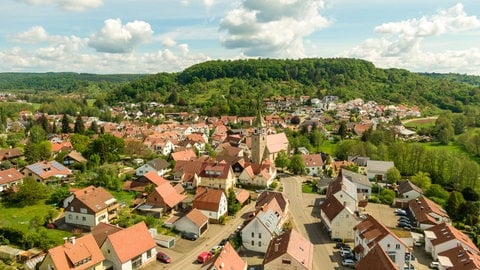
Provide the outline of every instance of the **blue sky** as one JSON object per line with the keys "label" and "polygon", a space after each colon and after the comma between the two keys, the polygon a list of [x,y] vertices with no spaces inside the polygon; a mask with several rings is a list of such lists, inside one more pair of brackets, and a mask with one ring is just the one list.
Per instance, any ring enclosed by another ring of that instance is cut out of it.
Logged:
{"label": "blue sky", "polygon": [[459,2],[431,0],[404,0],[400,1],[382,0],[136,0],[3,0],[0,9],[0,72],[59,72],[63,71],[97,73],[143,73],[176,72],[197,63],[217,59],[267,58],[294,59],[309,57],[348,57],[368,60],[383,68],[402,68],[417,72],[449,72],[480,75],[480,0],[467,0]]}

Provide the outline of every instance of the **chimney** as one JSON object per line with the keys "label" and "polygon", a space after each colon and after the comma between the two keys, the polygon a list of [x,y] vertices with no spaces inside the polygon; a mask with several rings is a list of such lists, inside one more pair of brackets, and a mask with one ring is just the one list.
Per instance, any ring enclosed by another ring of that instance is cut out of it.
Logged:
{"label": "chimney", "polygon": [[69,240],[71,244],[75,244],[76,240],[75,242],[76,238],[74,237],[70,237]]}

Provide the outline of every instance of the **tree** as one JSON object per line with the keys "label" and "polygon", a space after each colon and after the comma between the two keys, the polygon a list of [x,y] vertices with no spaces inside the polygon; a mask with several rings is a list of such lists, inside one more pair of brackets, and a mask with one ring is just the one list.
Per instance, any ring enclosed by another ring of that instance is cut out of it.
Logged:
{"label": "tree", "polygon": [[295,174],[303,174],[305,170],[305,165],[301,156],[302,155],[296,154],[292,156],[288,165],[288,169]]}
{"label": "tree", "polygon": [[341,121],[339,125],[338,133],[340,136],[342,140],[346,138],[347,132],[347,126],[345,121]]}
{"label": "tree", "polygon": [[461,192],[461,193],[466,201],[475,201],[475,202],[479,200],[479,194],[476,192],[470,187],[465,187]]}
{"label": "tree", "polygon": [[72,134],[70,137],[70,141],[74,149],[79,152],[82,153],[86,150],[91,141],[91,140],[88,136],[80,134]]}
{"label": "tree", "polygon": [[38,125],[35,125],[31,127],[28,132],[29,134],[29,142],[36,144],[47,139],[47,135],[45,131],[42,127]]}
{"label": "tree", "polygon": [[19,185],[19,188],[17,192],[11,193],[8,197],[8,203],[17,206],[21,206],[32,205],[36,204],[39,200],[47,198],[49,193],[47,187],[43,184],[36,181],[30,178],[25,178],[23,183]]}
{"label": "tree", "polygon": [[64,199],[65,199],[72,194],[71,193],[68,188],[69,187],[59,187],[55,189],[47,201],[50,204],[54,204],[58,206],[61,206],[63,203]]}
{"label": "tree", "polygon": [[288,167],[290,160],[288,156],[284,150],[282,150],[277,156],[275,160],[275,166],[282,169],[282,170],[286,167]]}
{"label": "tree", "polygon": [[95,134],[96,134],[100,131],[98,129],[98,125],[97,121],[93,121],[90,126],[89,129],[91,131]]}
{"label": "tree", "polygon": [[78,114],[75,121],[74,126],[74,133],[79,134],[84,134],[85,132],[85,127],[83,121],[83,120],[80,114]]}
{"label": "tree", "polygon": [[236,197],[235,193],[233,189],[230,189],[228,193],[228,215],[234,216],[241,208],[241,206]]}
{"label": "tree", "polygon": [[388,183],[392,184],[396,184],[401,178],[400,171],[395,167],[391,167],[393,168],[388,169],[386,173],[386,175]]}
{"label": "tree", "polygon": [[430,187],[431,183],[431,179],[430,178],[429,173],[423,172],[419,171],[421,172],[417,172],[414,176],[411,177],[411,182],[425,191],[426,190]]}
{"label": "tree", "polygon": [[83,153],[88,160],[93,154],[98,154],[101,159],[101,163],[109,162],[108,163],[117,161],[120,159],[120,155],[124,153],[125,141],[122,139],[114,136],[110,134],[101,134],[98,138],[90,143],[84,153]]}
{"label": "tree", "polygon": [[445,209],[449,215],[453,220],[459,220],[463,219],[463,212],[461,208],[460,208],[465,202],[464,196],[460,192],[454,191],[452,192],[451,192],[449,197],[447,201]]}
{"label": "tree", "polygon": [[381,202],[381,203],[386,204],[392,204],[395,198],[395,193],[393,190],[389,189],[382,189],[380,192],[379,198]]}
{"label": "tree", "polygon": [[465,218],[465,224],[472,226],[478,224],[478,220],[479,218],[478,214],[480,210],[480,208],[478,202],[475,202],[467,201],[461,205],[459,209],[462,209],[462,214]]}
{"label": "tree", "polygon": [[[450,195],[449,192],[444,189],[441,185],[437,184],[433,184],[426,190],[425,195],[426,196],[438,203],[439,202],[444,202],[439,204],[443,205],[441,206],[445,205]],[[436,198],[439,200],[434,200],[434,198]]]}
{"label": "tree", "polygon": [[61,132],[65,134],[70,132],[69,120],[66,114],[63,114],[61,122],[62,124],[61,128]]}

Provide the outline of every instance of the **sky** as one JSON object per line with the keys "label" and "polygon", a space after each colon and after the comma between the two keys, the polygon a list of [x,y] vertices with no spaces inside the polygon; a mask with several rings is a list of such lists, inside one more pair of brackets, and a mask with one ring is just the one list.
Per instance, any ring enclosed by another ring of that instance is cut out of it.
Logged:
{"label": "sky", "polygon": [[404,0],[400,1],[384,0],[146,0],[1,0],[0,11],[0,72],[71,72],[104,74],[178,72],[194,64],[210,60],[227,59],[266,58],[285,59],[346,57],[369,60],[381,68],[401,68],[416,72],[462,73],[480,76],[480,0],[467,0],[456,2],[445,0]]}

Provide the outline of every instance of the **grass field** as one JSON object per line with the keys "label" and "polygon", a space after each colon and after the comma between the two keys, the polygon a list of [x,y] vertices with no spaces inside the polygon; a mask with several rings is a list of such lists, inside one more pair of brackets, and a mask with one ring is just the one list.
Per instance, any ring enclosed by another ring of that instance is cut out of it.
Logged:
{"label": "grass field", "polygon": [[[32,206],[26,206],[21,208],[13,207],[6,207],[2,204],[0,204],[0,226],[17,228],[25,232],[31,231],[30,224],[30,220],[36,216],[44,217],[48,215],[49,210],[53,209],[53,207],[49,205],[43,203],[39,203]],[[55,240],[59,244],[63,242],[63,237],[68,237],[72,235],[72,233],[64,231],[53,229],[49,229],[51,230],[46,230],[48,237]]]}
{"label": "grass field", "polygon": [[407,121],[404,122],[404,126],[407,128],[413,129],[430,128],[434,126],[435,124],[436,119],[432,118],[424,118],[420,119],[415,119]]}
{"label": "grass field", "polygon": [[321,147],[321,151],[328,154],[333,155],[335,150],[336,144],[336,142],[328,140],[325,140],[322,145]]}

